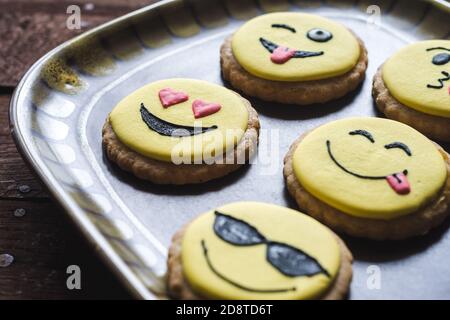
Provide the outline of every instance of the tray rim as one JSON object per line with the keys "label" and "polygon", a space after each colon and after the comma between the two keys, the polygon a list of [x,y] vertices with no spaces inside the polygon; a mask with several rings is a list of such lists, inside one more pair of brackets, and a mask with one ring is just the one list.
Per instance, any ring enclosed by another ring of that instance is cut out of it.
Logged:
{"label": "tray rim", "polygon": [[[100,232],[92,223],[86,215],[82,208],[68,195],[57,190],[60,186],[58,180],[50,173],[48,168],[38,155],[32,152],[26,143],[24,135],[19,126],[18,101],[21,94],[30,75],[38,68],[50,57],[60,52],[78,40],[91,36],[109,28],[145,13],[156,10],[171,3],[180,2],[185,0],[161,0],[157,2],[131,12],[111,20],[78,35],[66,41],[49,51],[36,61],[32,65],[22,77],[13,92],[9,106],[9,120],[11,136],[19,152],[24,159],[26,163],[41,180],[50,192],[52,199],[57,200],[70,220],[80,232],[89,245],[93,248],[96,253],[115,275],[125,288],[137,299],[145,299],[154,300],[159,298],[149,290],[128,267]],[[450,14],[450,3],[445,0],[418,0],[428,2],[436,8]]]}

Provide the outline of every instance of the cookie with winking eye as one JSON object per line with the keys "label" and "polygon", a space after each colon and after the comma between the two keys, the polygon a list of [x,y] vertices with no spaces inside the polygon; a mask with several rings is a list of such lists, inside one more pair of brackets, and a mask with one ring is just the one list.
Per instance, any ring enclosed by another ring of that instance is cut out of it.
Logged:
{"label": "cookie with winking eye", "polygon": [[268,101],[300,105],[306,105],[316,103],[322,103],[339,98],[352,91],[363,81],[368,62],[366,50],[362,41],[351,31],[337,22],[315,15],[291,12],[281,12],[262,15],[247,22],[231,36],[227,38],[221,48],[221,65],[223,78],[236,88],[248,95]]}
{"label": "cookie with winking eye", "polygon": [[450,141],[450,40],[429,40],[415,43],[405,47],[389,58],[379,69],[373,80],[373,95],[378,109],[389,118],[400,121],[409,125],[431,138],[443,141]]}

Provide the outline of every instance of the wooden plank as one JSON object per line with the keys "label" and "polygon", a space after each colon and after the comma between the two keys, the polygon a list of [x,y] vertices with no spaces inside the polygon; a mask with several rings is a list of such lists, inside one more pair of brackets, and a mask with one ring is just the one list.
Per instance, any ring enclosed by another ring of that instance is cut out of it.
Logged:
{"label": "wooden plank", "polygon": [[[7,86],[12,87],[16,85],[23,74],[37,59],[59,44],[95,26],[155,1],[134,0],[130,1],[67,1],[46,1],[40,0],[26,1],[0,0],[0,71],[0,86]],[[71,30],[66,27],[67,16],[66,12],[68,5],[79,4],[81,9],[81,30]],[[94,3],[93,7],[88,5]]]}
{"label": "wooden plank", "polygon": [[[106,266],[100,261],[91,248],[80,236],[73,226],[67,221],[62,210],[50,201],[40,201],[0,200],[0,255],[7,254],[13,257],[14,261],[8,267],[0,267],[0,299],[73,299],[77,298],[90,299],[100,298],[104,299],[131,298],[127,292],[113,276]],[[81,270],[81,290],[69,290],[66,285],[67,277],[66,269],[70,265],[78,265]]]}
{"label": "wooden plank", "polygon": [[10,135],[8,111],[10,95],[0,95],[0,199],[24,199],[26,198],[31,199],[48,198],[48,193],[42,185],[34,176],[34,175],[22,159]]}

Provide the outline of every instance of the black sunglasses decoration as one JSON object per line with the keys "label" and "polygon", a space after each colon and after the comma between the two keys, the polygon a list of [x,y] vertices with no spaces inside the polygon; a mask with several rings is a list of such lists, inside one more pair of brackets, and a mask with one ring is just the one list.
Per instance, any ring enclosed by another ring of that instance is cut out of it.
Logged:
{"label": "black sunglasses decoration", "polygon": [[236,246],[250,246],[263,244],[267,245],[266,258],[270,264],[283,274],[290,277],[305,276],[313,276],[321,273],[329,277],[329,273],[323,268],[317,260],[301,250],[287,244],[268,240],[254,227],[244,221],[222,213],[215,210],[215,219],[213,228],[216,235],[224,241]]}

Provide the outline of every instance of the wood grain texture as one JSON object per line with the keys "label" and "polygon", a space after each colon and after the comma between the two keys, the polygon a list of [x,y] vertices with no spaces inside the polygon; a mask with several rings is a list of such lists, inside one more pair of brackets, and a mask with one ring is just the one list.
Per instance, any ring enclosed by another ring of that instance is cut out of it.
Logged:
{"label": "wood grain texture", "polygon": [[[75,1],[65,0],[61,1],[41,0],[0,0],[0,71],[0,86],[7,86],[12,87],[16,85],[25,71],[39,58],[47,52],[61,43],[95,26],[155,1],[134,0],[130,1],[113,0],[109,1],[100,0],[94,1]],[[69,15],[66,12],[68,5],[80,5],[81,13],[81,30],[71,30],[66,27],[66,20]],[[94,3],[94,7],[88,5]]]}
{"label": "wood grain texture", "polygon": [[[64,0],[0,0],[0,201],[0,255],[8,254],[14,257],[13,263],[6,267],[0,267],[0,299],[126,299],[131,297],[112,274],[67,218],[62,209],[49,198],[49,194],[24,161],[18,152],[10,133],[8,111],[10,98],[14,87],[30,65],[45,53],[64,41],[99,24],[155,1],[143,0],[80,0],[76,1]],[[78,30],[68,30],[65,25],[67,16],[66,7],[72,4],[80,5],[82,12],[82,28]],[[82,275],[81,290],[68,290],[66,286],[67,275],[66,268],[73,264],[80,266]],[[23,216],[15,214],[17,209],[22,209]]]}
{"label": "wood grain texture", "polygon": [[[9,267],[0,268],[0,299],[105,299],[128,298],[129,296],[103,264],[99,260],[92,249],[80,237],[78,233],[66,219],[62,210],[49,200],[44,201],[0,200],[0,254],[8,254],[14,257],[13,263]],[[66,284],[67,277],[66,270],[69,265],[78,265],[81,269],[81,290],[68,290]],[[19,208],[24,209],[26,213],[21,217],[14,216],[14,211]]]}
{"label": "wood grain texture", "polygon": [[0,95],[0,200],[7,199],[33,199],[48,198],[48,194],[40,182],[37,181],[32,172],[24,162],[19,154],[11,136],[9,126],[8,111],[10,95]]}

